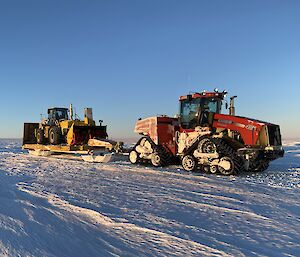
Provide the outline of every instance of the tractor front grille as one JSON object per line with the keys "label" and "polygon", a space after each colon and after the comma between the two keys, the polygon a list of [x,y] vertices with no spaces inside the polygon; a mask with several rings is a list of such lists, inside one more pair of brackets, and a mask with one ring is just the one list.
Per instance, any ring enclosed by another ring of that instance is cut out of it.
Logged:
{"label": "tractor front grille", "polygon": [[282,145],[280,129],[278,125],[269,125],[267,126],[268,130],[269,140],[269,144],[272,146],[280,146]]}

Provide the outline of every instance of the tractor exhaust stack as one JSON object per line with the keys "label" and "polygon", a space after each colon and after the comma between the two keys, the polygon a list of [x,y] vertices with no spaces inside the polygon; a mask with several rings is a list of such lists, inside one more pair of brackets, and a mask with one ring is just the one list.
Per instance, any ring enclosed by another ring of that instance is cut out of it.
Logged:
{"label": "tractor exhaust stack", "polygon": [[73,120],[74,120],[73,110],[73,106],[71,102],[69,109],[70,113],[70,119]]}
{"label": "tractor exhaust stack", "polygon": [[235,116],[235,112],[234,99],[238,97],[237,96],[234,96],[230,97],[230,102],[229,111],[229,115]]}

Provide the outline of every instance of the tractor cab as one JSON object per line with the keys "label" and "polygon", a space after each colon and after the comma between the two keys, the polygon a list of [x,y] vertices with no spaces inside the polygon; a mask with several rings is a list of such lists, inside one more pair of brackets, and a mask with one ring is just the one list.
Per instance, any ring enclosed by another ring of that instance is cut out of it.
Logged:
{"label": "tractor cab", "polygon": [[52,108],[48,109],[48,120],[50,121],[54,121],[69,120],[69,116],[68,111],[70,111],[66,108]]}
{"label": "tractor cab", "polygon": [[209,121],[214,113],[221,113],[222,101],[227,92],[220,92],[216,91],[214,92],[208,92],[196,93],[180,97],[180,124],[183,129],[193,129],[198,126],[204,126],[210,123]]}

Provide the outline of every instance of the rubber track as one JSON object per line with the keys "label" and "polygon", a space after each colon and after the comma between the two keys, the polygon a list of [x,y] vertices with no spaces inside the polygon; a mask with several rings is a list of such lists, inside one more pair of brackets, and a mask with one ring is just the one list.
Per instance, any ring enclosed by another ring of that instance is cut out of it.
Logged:
{"label": "rubber track", "polygon": [[268,161],[260,160],[254,160],[256,161],[251,161],[249,165],[249,170],[247,171],[252,172],[262,172],[266,170],[269,166],[269,162]]}
{"label": "rubber track", "polygon": [[134,148],[140,144],[140,143],[144,138],[147,139],[148,142],[150,142],[151,146],[155,153],[156,152],[160,156],[161,160],[161,166],[169,166],[167,165],[171,164],[171,157],[167,152],[164,147],[160,145],[156,145],[152,140],[150,137],[142,137],[137,143]]}
{"label": "rubber track", "polygon": [[160,156],[161,160],[161,166],[168,166],[170,164],[171,160],[170,156],[169,155],[166,151],[164,147],[163,146],[154,144],[154,151]]}
{"label": "rubber track", "polygon": [[220,157],[221,158],[226,156],[232,159],[234,163],[234,174],[238,174],[240,172],[244,171],[244,162],[243,158],[239,157],[237,153],[234,148],[230,146],[227,142],[222,139],[218,138],[210,138],[217,148],[217,152],[219,153]]}

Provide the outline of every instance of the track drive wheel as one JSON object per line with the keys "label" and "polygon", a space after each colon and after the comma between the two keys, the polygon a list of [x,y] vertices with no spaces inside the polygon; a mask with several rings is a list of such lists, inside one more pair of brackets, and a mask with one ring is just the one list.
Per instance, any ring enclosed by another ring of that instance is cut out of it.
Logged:
{"label": "track drive wheel", "polygon": [[204,138],[199,141],[199,142],[197,147],[199,152],[204,153],[215,153],[217,150],[215,143],[207,137]]}
{"label": "track drive wheel", "polygon": [[129,154],[129,161],[133,164],[137,164],[139,160],[139,154],[134,150],[132,150]]}
{"label": "track drive wheel", "polygon": [[61,132],[59,127],[52,127],[51,129],[50,127],[49,134],[49,140],[50,144],[55,145],[57,145],[61,143]]}
{"label": "track drive wheel", "polygon": [[185,169],[183,170],[190,171],[194,171],[196,168],[196,160],[193,156],[189,155],[187,155],[183,157],[182,162],[182,167]]}
{"label": "track drive wheel", "polygon": [[43,144],[45,142],[45,138],[43,129],[39,129],[37,130],[36,139],[38,144]]}

